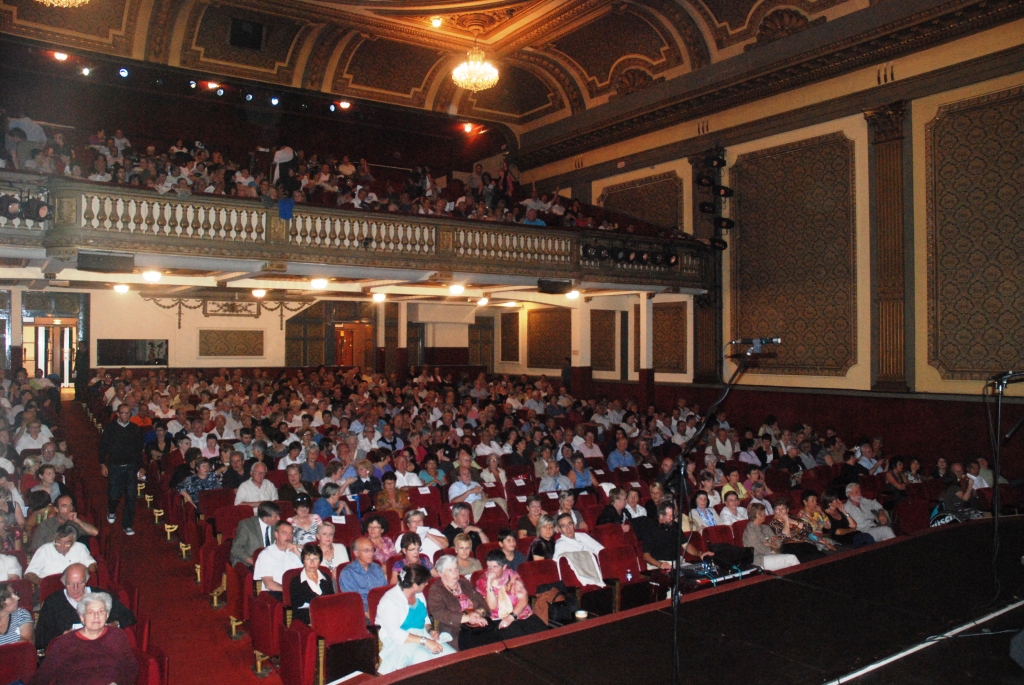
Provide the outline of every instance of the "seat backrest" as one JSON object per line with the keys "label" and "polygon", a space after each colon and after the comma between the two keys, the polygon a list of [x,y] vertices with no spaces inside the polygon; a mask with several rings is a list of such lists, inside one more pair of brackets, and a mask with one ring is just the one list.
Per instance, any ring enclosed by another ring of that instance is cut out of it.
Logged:
{"label": "seat backrest", "polygon": [[385,564],[385,576],[387,579],[391,579],[392,572],[396,563],[401,560],[405,556],[402,554],[397,554],[388,558]]}
{"label": "seat backrest", "polygon": [[169,679],[169,660],[167,654],[159,647],[151,645],[146,650],[149,654],[156,662],[159,668],[160,679],[159,681],[160,685],[168,685]]}
{"label": "seat backrest", "polygon": [[206,516],[210,516],[215,512],[225,507],[233,506],[235,494],[233,490],[222,488],[206,490],[199,492],[199,511]]}
{"label": "seat backrest", "polygon": [[290,587],[293,579],[298,576],[303,572],[303,568],[295,568],[284,572],[282,579],[282,598],[284,607],[288,608],[292,607],[290,591]]}
{"label": "seat backrest", "polygon": [[632,546],[620,545],[602,549],[598,555],[599,563],[602,574],[605,578],[614,578],[623,582],[627,582],[627,574],[631,574],[634,578],[640,575],[643,568],[638,560],[636,552]]}
{"label": "seat backrest", "polygon": [[22,578],[11,581],[8,581],[14,593],[18,595],[19,599],[18,606],[32,613],[33,608],[34,587],[31,582]]}
{"label": "seat backrest", "polygon": [[605,546],[613,546],[617,544],[623,544],[624,538],[624,534],[621,525],[614,523],[609,524],[604,524],[593,527],[590,534],[593,538]]}
{"label": "seat backrest", "polygon": [[252,604],[252,613],[249,623],[249,630],[253,649],[269,656],[278,656],[280,652],[280,627],[283,622],[283,604],[265,590],[259,594]]}
{"label": "seat backrest", "polygon": [[743,536],[749,522],[748,518],[734,522],[732,525],[733,536],[736,544],[742,546]]}
{"label": "seat backrest", "polygon": [[327,646],[343,642],[371,637],[366,627],[362,597],[357,593],[342,592],[313,598],[310,603],[310,626],[315,634],[324,639]]}
{"label": "seat backrest", "polygon": [[377,513],[384,517],[388,524],[388,530],[387,535],[392,538],[398,543],[402,534],[402,526],[403,522],[402,517],[397,511],[391,510],[384,510]]}
{"label": "seat backrest", "polygon": [[136,682],[137,685],[161,685],[161,676],[158,662],[147,652],[137,647],[133,649],[137,660],[139,670]]}
{"label": "seat backrest", "polygon": [[283,685],[313,685],[315,672],[317,652],[316,647],[316,634],[305,624],[300,621],[293,621],[289,627],[281,633],[280,676]]}
{"label": "seat backrest", "polygon": [[235,532],[239,523],[243,520],[253,516],[253,510],[251,506],[239,505],[237,506],[233,505],[220,507],[214,511],[213,515],[216,532],[222,536],[222,539],[234,538]]}
{"label": "seat backrest", "polygon": [[387,585],[371,589],[367,597],[369,617],[371,624],[376,624],[376,615],[378,606],[382,597],[395,585]]}
{"label": "seat backrest", "polygon": [[19,641],[14,643],[0,646],[0,683],[10,683],[20,680],[27,683],[36,672],[37,664],[37,656],[35,646],[29,642]]}
{"label": "seat backrest", "polygon": [[39,600],[41,605],[49,595],[55,592],[63,590],[64,586],[62,580],[62,574],[52,574],[41,579],[40,583]]}
{"label": "seat backrest", "polygon": [[528,554],[530,548],[535,540],[535,536],[526,536],[517,540],[517,551],[518,551],[525,555]]}
{"label": "seat backrest", "polygon": [[285,470],[275,469],[270,469],[266,475],[266,479],[275,485],[275,487],[280,488],[288,482],[287,477],[287,473]]}
{"label": "seat backrest", "polygon": [[735,544],[732,530],[729,526],[721,525],[705,527],[701,532],[703,538],[707,544]]}
{"label": "seat backrest", "polygon": [[482,565],[486,566],[486,560],[487,554],[494,550],[501,548],[498,542],[489,542],[480,544],[475,551],[475,555]]}
{"label": "seat backrest", "polygon": [[530,596],[534,596],[537,592],[537,588],[542,585],[557,583],[560,579],[559,577],[558,566],[553,560],[543,560],[539,561],[527,561],[520,564],[517,570]]}

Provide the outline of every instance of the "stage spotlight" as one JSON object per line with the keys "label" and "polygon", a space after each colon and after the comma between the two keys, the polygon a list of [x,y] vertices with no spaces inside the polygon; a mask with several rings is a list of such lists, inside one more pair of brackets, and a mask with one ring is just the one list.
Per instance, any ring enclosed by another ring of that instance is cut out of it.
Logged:
{"label": "stage spotlight", "polygon": [[594,260],[598,258],[598,248],[593,245],[585,245],[583,249],[583,255],[584,259],[589,260]]}
{"label": "stage spotlight", "polygon": [[214,90],[219,88],[221,86],[217,83],[212,81],[208,81],[210,82],[207,82],[207,88],[210,90]]}
{"label": "stage spotlight", "polygon": [[343,109],[348,109],[351,107],[351,103],[343,100],[339,102],[339,106]]}
{"label": "stage spotlight", "polygon": [[22,217],[27,220],[38,222],[44,221],[50,217],[52,209],[47,203],[42,200],[33,198],[26,201],[23,206],[22,213]]}
{"label": "stage spotlight", "polygon": [[698,208],[701,213],[711,214],[715,213],[716,209],[715,204],[711,202],[702,202],[698,204]]}
{"label": "stage spotlight", "polygon": [[67,60],[69,57],[67,53],[59,52],[54,52],[53,55],[55,60],[62,62]]}
{"label": "stage spotlight", "polygon": [[732,197],[734,193],[733,189],[725,186],[718,185],[714,185],[712,188],[712,193],[716,196],[725,198]]}
{"label": "stage spotlight", "polygon": [[247,102],[251,102],[253,100],[253,96],[250,92],[245,95],[245,99]]}
{"label": "stage spotlight", "polygon": [[336,107],[335,104],[332,103],[329,107],[329,111],[333,113],[334,112],[336,111]]}
{"label": "stage spotlight", "polygon": [[664,253],[656,253],[652,255],[651,260],[652,264],[656,266],[665,266],[666,256]]}
{"label": "stage spotlight", "polygon": [[614,250],[612,256],[616,262],[621,263],[629,262],[630,252],[628,249],[620,247]]}
{"label": "stage spotlight", "polygon": [[128,78],[129,73],[128,69],[122,67],[123,68],[120,68],[118,74],[119,72],[120,77],[124,78]]}
{"label": "stage spotlight", "polygon": [[710,247],[715,250],[722,251],[728,248],[728,243],[723,239],[718,237],[710,238]]}
{"label": "stage spotlight", "polygon": [[197,88],[197,82],[193,80],[190,80],[189,82],[189,86],[192,90],[193,89]]}
{"label": "stage spotlight", "polygon": [[714,225],[716,228],[728,230],[734,228],[735,222],[731,219],[723,217],[716,217],[714,220]]}
{"label": "stage spotlight", "polygon": [[223,96],[225,91],[224,90],[223,88],[218,88],[216,92],[216,95],[219,96]]}
{"label": "stage spotlight", "polygon": [[0,198],[0,216],[11,220],[19,217],[22,209],[21,201],[18,197],[11,195],[2,195]]}
{"label": "stage spotlight", "polygon": [[726,167],[726,161],[723,156],[719,155],[713,155],[706,158],[704,162],[706,166],[718,169]]}
{"label": "stage spotlight", "polygon": [[678,264],[679,258],[677,253],[673,251],[668,252],[664,253],[664,262],[666,266],[670,267],[674,266]]}
{"label": "stage spotlight", "polygon": [[85,76],[89,76],[92,70],[88,67],[83,67],[81,71],[82,75]]}
{"label": "stage spotlight", "polygon": [[275,96],[276,97],[272,97],[270,101],[273,106],[277,106],[279,103],[279,99]]}
{"label": "stage spotlight", "polygon": [[697,185],[704,187],[711,187],[715,185],[715,180],[710,176],[705,174],[701,174],[697,176],[696,181]]}
{"label": "stage spotlight", "polygon": [[642,264],[648,264],[651,260],[652,256],[649,250],[641,250],[636,253],[636,259]]}
{"label": "stage spotlight", "polygon": [[606,247],[601,247],[598,251],[597,258],[602,261],[610,259],[611,255],[611,251]]}

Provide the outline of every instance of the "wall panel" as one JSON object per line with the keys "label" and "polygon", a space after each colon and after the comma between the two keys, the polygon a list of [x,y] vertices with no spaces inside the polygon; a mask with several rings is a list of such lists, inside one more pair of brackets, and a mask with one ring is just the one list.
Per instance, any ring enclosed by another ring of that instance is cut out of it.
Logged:
{"label": "wall panel", "polygon": [[527,331],[527,363],[529,368],[548,369],[562,369],[571,353],[571,311],[563,308],[547,308],[545,309],[532,309],[528,312]]}

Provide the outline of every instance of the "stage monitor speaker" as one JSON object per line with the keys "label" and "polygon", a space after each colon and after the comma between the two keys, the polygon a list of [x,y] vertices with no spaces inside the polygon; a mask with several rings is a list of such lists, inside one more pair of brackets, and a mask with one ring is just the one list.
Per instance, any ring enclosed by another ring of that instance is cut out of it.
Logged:
{"label": "stage monitor speaker", "polygon": [[565,279],[538,279],[538,292],[545,294],[566,294],[573,290],[573,284],[571,280]]}
{"label": "stage monitor speaker", "polygon": [[84,252],[80,251],[78,254],[77,265],[78,270],[105,273],[131,273],[135,270],[134,254]]}

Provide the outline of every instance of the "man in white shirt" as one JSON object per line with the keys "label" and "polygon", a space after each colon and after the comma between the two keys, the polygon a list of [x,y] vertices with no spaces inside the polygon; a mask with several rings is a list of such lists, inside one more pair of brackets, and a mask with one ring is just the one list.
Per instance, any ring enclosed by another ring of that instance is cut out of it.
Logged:
{"label": "man in white shirt", "polygon": [[28,426],[27,431],[19,439],[15,447],[19,453],[27,449],[37,449],[41,450],[45,444],[49,441],[48,437],[42,433],[40,421],[34,420]]}
{"label": "man in white shirt", "polygon": [[17,558],[11,555],[0,554],[0,581],[4,581],[20,579],[23,570]]}
{"label": "man in white shirt", "polygon": [[[581,582],[587,585],[604,586],[598,558],[599,552],[604,549],[603,545],[587,534],[575,531],[575,525],[571,514],[561,514],[557,520],[557,526],[561,535],[555,544],[555,550],[553,558],[556,562],[564,556],[571,555],[569,561]],[[593,564],[593,569],[586,562],[586,557],[579,553],[589,553]]]}
{"label": "man in white shirt", "polygon": [[403,453],[399,453],[394,459],[393,465],[396,476],[396,488],[415,487],[422,486],[422,481],[414,471],[409,471],[408,457]]}
{"label": "man in white shirt", "polygon": [[424,514],[422,509],[411,509],[405,513],[406,530],[418,534],[422,541],[420,552],[432,559],[437,552],[450,546],[444,533],[424,524]]}
{"label": "man in white shirt", "polygon": [[206,435],[207,435],[203,429],[203,423],[201,419],[197,419],[192,422],[190,433],[187,433],[191,443],[191,447],[197,448],[201,450],[206,447]]}
{"label": "man in white shirt", "polygon": [[63,573],[68,566],[77,563],[83,564],[91,573],[95,573],[97,569],[97,563],[84,544],[77,542],[77,531],[73,525],[67,523],[57,528],[53,542],[42,545],[35,553],[25,571],[25,579],[37,585],[40,583],[41,579],[51,575]]}
{"label": "man in white shirt", "polygon": [[249,480],[244,481],[237,489],[234,504],[251,506],[255,509],[262,501],[275,501],[278,497],[277,487],[267,479],[266,481],[267,466],[260,461],[252,466]]}
{"label": "man in white shirt", "polygon": [[894,533],[890,525],[890,520],[886,511],[876,500],[863,497],[859,483],[849,483],[846,488],[846,493],[848,500],[844,507],[846,514],[852,518],[857,526],[857,531],[871,535],[878,542],[894,538]]}
{"label": "man in white shirt", "polygon": [[286,571],[303,567],[296,547],[293,543],[293,528],[291,524],[283,520],[276,523],[273,530],[274,544],[266,547],[261,551],[256,560],[253,574],[254,578],[262,581],[264,590],[278,598],[282,596],[283,589],[282,584],[283,575]]}

